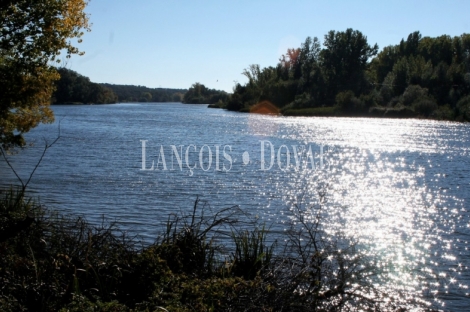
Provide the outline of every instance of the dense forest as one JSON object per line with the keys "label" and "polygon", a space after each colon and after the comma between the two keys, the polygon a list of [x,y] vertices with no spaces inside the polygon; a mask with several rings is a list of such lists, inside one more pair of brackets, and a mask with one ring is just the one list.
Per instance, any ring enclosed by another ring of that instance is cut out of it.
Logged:
{"label": "dense forest", "polygon": [[331,31],[325,35],[323,43],[317,38],[308,37],[299,48],[288,49],[276,65],[263,68],[255,64],[242,71],[249,81],[243,85],[238,83],[233,87],[233,94],[205,87],[202,83],[194,83],[188,90],[180,89],[151,88],[129,85],[98,84],[75,72],[64,68],[57,69],[61,78],[57,83],[53,103],[91,103],[140,102],[179,102],[195,104],[208,104],[212,107],[221,107],[236,111],[253,111],[261,103],[266,107],[275,107],[274,113],[280,112],[285,115],[402,117],[420,117],[451,120],[470,120],[470,34],[453,37],[443,35],[435,38],[424,37],[416,30],[398,44],[385,47],[379,53],[379,47],[368,43],[366,36],[357,30],[348,29],[344,31]]}
{"label": "dense forest", "polygon": [[223,102],[228,100],[229,96],[226,92],[214,89],[210,89],[199,83],[194,83],[184,95],[183,103],[190,104],[215,104],[219,105],[223,105]]}
{"label": "dense forest", "polygon": [[288,49],[287,53],[281,57],[277,66],[262,68],[258,65],[251,65],[242,72],[249,79],[245,85],[237,83],[234,87],[232,95],[219,106],[236,111],[248,111],[260,103],[269,103],[281,109],[281,113],[287,115],[366,116],[405,117],[421,117],[454,120],[470,120],[470,34],[452,37],[445,35],[436,38],[424,37],[417,31],[410,34],[406,40],[402,39],[399,44],[385,47],[379,52],[378,44],[370,45],[367,41],[367,37],[357,30],[349,29],[345,31],[331,31],[324,36],[323,48],[318,38],[307,38],[300,48]]}
{"label": "dense forest", "polygon": [[149,88],[144,86],[126,85],[103,84],[101,85],[109,88],[117,95],[119,102],[181,102],[183,97],[187,90],[183,89],[154,88]]}
{"label": "dense forest", "polygon": [[97,104],[101,104],[116,103],[119,99],[111,89],[99,84],[91,82],[89,78],[79,74],[77,72],[64,68],[59,68],[58,71],[60,78],[55,84],[56,89],[52,97],[52,103],[57,104],[88,104],[92,103]]}
{"label": "dense forest", "polygon": [[89,78],[79,74],[77,72],[64,68],[59,68],[58,71],[60,78],[55,84],[56,89],[53,95],[52,102],[58,104],[104,104],[120,102],[181,102],[183,97],[187,90],[181,89],[148,88],[143,86],[125,85],[101,84],[91,82]]}

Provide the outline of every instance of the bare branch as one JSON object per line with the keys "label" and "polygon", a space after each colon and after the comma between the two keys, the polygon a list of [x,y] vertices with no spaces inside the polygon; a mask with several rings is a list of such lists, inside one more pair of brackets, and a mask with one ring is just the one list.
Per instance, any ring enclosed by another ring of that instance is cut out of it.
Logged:
{"label": "bare branch", "polygon": [[6,152],[0,144],[0,151],[3,157],[7,164],[18,179],[20,181],[23,190],[25,189],[25,185],[23,181],[14,168],[7,157],[6,156]]}
{"label": "bare branch", "polygon": [[39,159],[27,180],[26,183],[21,178],[11,163],[6,155],[6,152],[2,146],[0,146],[0,153],[2,154],[3,158],[9,167],[15,175],[21,184],[21,189],[23,193],[24,193],[34,174],[37,169],[41,163],[48,149],[54,145],[61,137],[61,131],[60,124],[62,120],[63,119],[59,120],[58,129],[58,135],[54,140],[52,143],[48,144],[46,139],[44,137],[45,146],[43,151]]}
{"label": "bare branch", "polygon": [[40,158],[36,164],[27,181],[22,187],[24,191],[31,180],[35,172],[39,166],[48,149],[54,145],[60,138],[61,137],[60,130],[60,124],[61,120],[59,121],[58,130],[58,135],[54,141],[50,144],[48,144],[46,139],[44,137],[45,146],[42,154]]}

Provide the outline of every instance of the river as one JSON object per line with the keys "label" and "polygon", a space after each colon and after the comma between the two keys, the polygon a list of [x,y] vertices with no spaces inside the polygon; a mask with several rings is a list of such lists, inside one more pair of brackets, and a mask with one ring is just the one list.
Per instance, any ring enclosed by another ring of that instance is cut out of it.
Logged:
{"label": "river", "polygon": [[[207,202],[214,210],[237,205],[280,231],[289,217],[293,205],[316,205],[319,191],[325,191],[327,215],[324,221],[332,234],[339,231],[357,240],[366,252],[380,256],[382,263],[392,263],[387,286],[407,289],[414,296],[420,296],[435,308],[455,311],[464,310],[469,306],[470,262],[469,242],[470,228],[469,210],[470,194],[470,124],[411,119],[322,118],[282,117],[237,113],[196,105],[147,103],[88,106],[53,106],[57,122],[51,125],[40,125],[25,136],[32,145],[9,158],[21,178],[27,180],[43,151],[45,142],[51,143],[60,133],[60,138],[46,153],[29,185],[29,191],[48,207],[66,213],[84,215],[91,222],[100,222],[102,216],[119,221],[123,228],[140,235],[145,242],[152,242],[169,213],[191,210],[196,197]],[[2,187],[18,181],[2,159],[0,163],[0,174]]]}

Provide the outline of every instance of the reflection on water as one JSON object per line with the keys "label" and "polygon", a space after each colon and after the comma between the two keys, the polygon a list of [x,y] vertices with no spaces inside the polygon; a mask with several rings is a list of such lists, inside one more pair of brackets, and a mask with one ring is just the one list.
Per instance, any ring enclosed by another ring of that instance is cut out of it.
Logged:
{"label": "reflection on water", "polygon": [[[43,203],[63,211],[84,214],[91,220],[98,220],[103,214],[119,220],[131,231],[137,232],[150,242],[155,237],[160,220],[176,210],[190,209],[196,196],[201,196],[214,207],[225,207],[237,204],[263,219],[281,232],[293,206],[318,204],[318,192],[325,192],[323,223],[325,231],[333,235],[343,235],[356,241],[359,251],[377,260],[381,270],[380,274],[371,278],[388,292],[401,291],[413,299],[423,300],[435,307],[460,311],[470,304],[468,267],[470,263],[468,248],[469,228],[468,203],[470,199],[469,156],[470,127],[464,124],[415,120],[335,118],[290,118],[236,113],[207,109],[202,106],[171,104],[134,105],[54,107],[57,120],[61,120],[61,139],[47,154],[31,184],[31,190],[40,196]],[[142,140],[147,140],[147,157],[158,165],[161,146],[165,150],[167,163],[171,158],[171,145],[187,147],[194,144],[187,157],[190,164],[198,164],[202,145],[207,145],[202,154],[202,164],[208,166],[208,148],[214,153],[212,167],[206,171],[196,168],[191,177],[189,169],[161,170],[142,171]],[[42,126],[31,133],[30,138],[36,145],[13,157],[12,161],[24,178],[33,167],[41,149],[42,136],[52,140],[56,134],[57,125]],[[215,170],[216,146],[222,147],[230,145],[230,171]],[[2,162],[0,166],[3,184],[16,180]],[[265,145],[265,155],[261,157],[261,144]]]}

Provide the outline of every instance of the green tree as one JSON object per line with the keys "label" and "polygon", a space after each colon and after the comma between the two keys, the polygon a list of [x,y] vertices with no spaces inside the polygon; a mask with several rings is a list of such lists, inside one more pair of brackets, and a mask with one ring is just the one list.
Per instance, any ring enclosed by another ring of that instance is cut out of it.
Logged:
{"label": "green tree", "polygon": [[54,87],[53,82],[59,78],[57,71],[50,63],[57,60],[59,56],[65,54],[67,58],[74,54],[84,54],[73,44],[71,39],[75,39],[80,42],[84,30],[89,30],[88,17],[84,12],[87,0],[3,0],[0,4],[0,82],[1,86],[0,91],[0,142],[3,147],[20,146],[24,144],[23,134],[39,124],[53,121],[53,114],[49,107]]}
{"label": "green tree", "polygon": [[461,98],[457,104],[457,111],[459,115],[459,118],[464,119],[462,120],[470,121],[470,95],[464,96],[466,97]]}
{"label": "green tree", "polygon": [[350,114],[361,113],[364,108],[364,106],[361,100],[355,97],[353,92],[350,90],[349,90],[338,93],[335,98],[336,104],[344,113]]}
{"label": "green tree", "polygon": [[53,95],[53,103],[61,104],[74,103],[87,103],[100,104],[115,103],[118,99],[116,94],[108,87],[91,82],[89,78],[81,75],[71,70],[64,68],[59,68],[58,71],[60,75],[60,79],[55,83],[56,89]]}
{"label": "green tree", "polygon": [[454,50],[452,38],[448,35],[444,35],[434,38],[426,37],[422,39],[419,43],[419,53],[426,59],[431,61],[434,66],[438,65],[438,63],[443,62],[449,65],[451,64],[454,56],[458,51]]}
{"label": "green tree", "polygon": [[409,35],[406,42],[405,41],[404,55],[407,56],[413,56],[417,54],[418,52],[418,48],[422,37],[419,31],[415,31]]}
{"label": "green tree", "polygon": [[310,98],[312,103],[312,101],[322,99],[322,91],[324,88],[323,83],[323,78],[320,66],[320,59],[321,45],[317,37],[312,38],[308,36],[307,38],[301,47],[299,56],[301,69],[301,77],[299,78],[298,85],[297,94],[306,99]]}
{"label": "green tree", "polygon": [[386,46],[382,51],[378,53],[377,57],[372,60],[371,65],[372,70],[375,72],[375,78],[377,82],[382,82],[385,78],[393,68],[395,63],[397,62],[399,56],[398,52],[398,48],[395,46]]}
{"label": "green tree", "polygon": [[183,99],[183,103],[192,104],[212,104],[216,103],[220,100],[224,100],[228,95],[223,91],[212,89],[206,88],[203,84],[199,83],[194,83],[184,95]]}
{"label": "green tree", "polygon": [[174,94],[172,97],[172,101],[175,102],[181,102],[182,98],[181,94]]}
{"label": "green tree", "polygon": [[152,94],[149,92],[142,92],[140,96],[139,102],[150,102],[152,98]]}
{"label": "green tree", "polygon": [[377,54],[378,48],[377,44],[370,46],[367,41],[367,37],[359,31],[350,28],[343,32],[330,31],[325,37],[324,46],[326,47],[321,52],[322,65],[328,86],[328,92],[327,96],[330,101],[334,100],[337,93],[341,91],[350,90],[357,94],[362,92],[367,84],[364,78],[364,72],[366,69],[370,58]]}
{"label": "green tree", "polygon": [[205,100],[204,96],[206,91],[206,87],[202,84],[198,82],[195,82],[189,89],[187,93],[185,93],[183,101],[185,103],[198,104],[202,104],[206,101]]}

